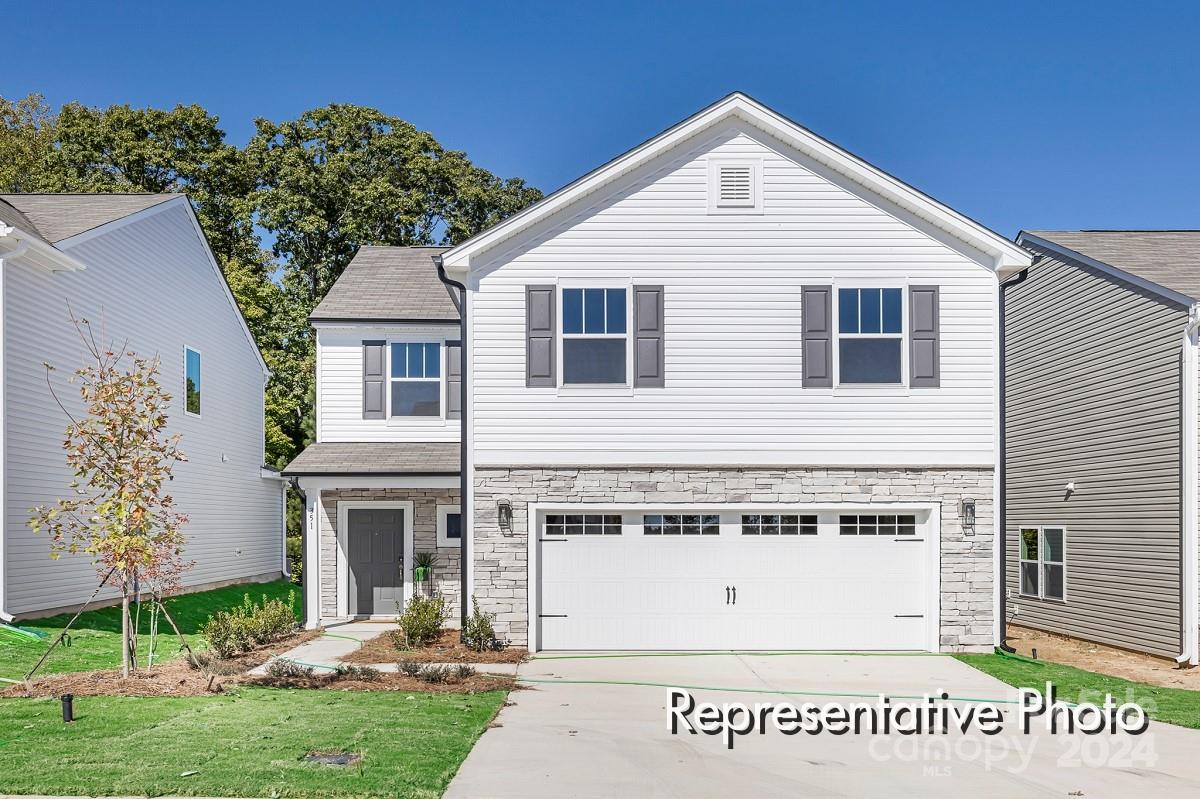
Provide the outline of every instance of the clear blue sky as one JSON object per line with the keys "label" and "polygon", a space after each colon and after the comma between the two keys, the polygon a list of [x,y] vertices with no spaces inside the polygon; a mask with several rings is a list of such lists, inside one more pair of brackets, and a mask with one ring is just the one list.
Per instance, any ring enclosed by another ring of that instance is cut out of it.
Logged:
{"label": "clear blue sky", "polygon": [[158,2],[23,4],[5,43],[0,93],[13,98],[37,90],[51,101],[165,106],[195,102],[219,114],[232,142],[243,143],[255,117],[292,118],[304,109],[336,101],[371,105],[410,121],[497,174],[520,176],[550,191],[737,88],[1007,236],[1022,228],[1130,227],[1200,228],[1200,11],[1196,3],[985,3],[849,2],[711,3],[612,2],[588,7],[570,0],[548,3],[279,2]]}

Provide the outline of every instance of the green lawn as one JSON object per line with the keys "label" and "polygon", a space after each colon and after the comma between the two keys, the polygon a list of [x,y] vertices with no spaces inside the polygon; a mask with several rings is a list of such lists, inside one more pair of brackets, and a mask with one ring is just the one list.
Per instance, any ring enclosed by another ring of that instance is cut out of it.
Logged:
{"label": "green lawn", "polygon": [[1043,689],[1047,681],[1054,684],[1059,699],[1070,702],[1102,702],[1105,693],[1112,694],[1117,702],[1133,701],[1142,705],[1153,719],[1191,728],[1200,728],[1200,691],[1153,686],[1095,673],[1069,666],[996,654],[966,654],[954,656],[961,661],[1015,687]]}
{"label": "green lawn", "polygon": [[[119,607],[107,607],[84,613],[72,628],[70,646],[58,647],[39,673],[43,674],[112,668],[119,667],[121,658]],[[166,600],[166,607],[194,647],[202,642],[198,635],[199,628],[214,611],[240,604],[244,594],[249,593],[253,601],[260,603],[263,595],[286,600],[290,590],[296,590],[295,609],[299,615],[301,599],[299,587],[285,581],[234,586],[204,592],[183,595]],[[0,633],[0,678],[21,679],[70,619],[70,614],[18,622],[21,627],[42,630],[52,637],[44,641],[32,641]],[[167,623],[161,620],[157,660],[173,658],[179,651],[178,639]],[[144,634],[149,630],[149,608],[147,604],[140,617],[139,631]],[[143,664],[149,639],[143,638],[139,643],[139,659]]]}
{"label": "green lawn", "polygon": [[[228,695],[187,698],[80,697],[76,702],[77,722],[63,725],[58,700],[0,699],[0,794],[269,796],[328,797],[438,797],[506,697],[502,691],[471,695],[242,688]],[[352,751],[363,755],[358,767],[322,766],[301,762],[302,756],[311,751]]]}

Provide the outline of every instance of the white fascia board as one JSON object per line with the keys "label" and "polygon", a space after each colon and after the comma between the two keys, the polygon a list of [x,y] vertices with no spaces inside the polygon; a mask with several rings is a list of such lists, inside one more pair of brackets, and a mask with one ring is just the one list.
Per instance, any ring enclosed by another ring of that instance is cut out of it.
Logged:
{"label": "white fascia board", "polygon": [[0,223],[0,256],[10,263],[23,263],[52,272],[60,271],[71,272],[83,271],[86,267],[79,261],[67,253],[20,229]]}
{"label": "white fascia board", "polygon": [[1022,231],[1017,238],[1018,244],[1034,246],[1060,256],[1077,262],[1144,289],[1165,298],[1189,307],[1195,303],[1196,299],[1102,261],[1090,257],[1064,246],[1038,236]]}
{"label": "white fascia board", "polygon": [[989,255],[995,261],[989,266],[997,271],[1028,266],[1031,262],[1031,255],[1014,243],[897,179],[743,94],[734,93],[575,181],[515,215],[442,254],[442,262],[448,268],[468,268],[474,257],[606,185],[617,178],[665,153],[680,143],[707,128],[734,116],[759,128],[836,171],[881,197],[904,208]]}

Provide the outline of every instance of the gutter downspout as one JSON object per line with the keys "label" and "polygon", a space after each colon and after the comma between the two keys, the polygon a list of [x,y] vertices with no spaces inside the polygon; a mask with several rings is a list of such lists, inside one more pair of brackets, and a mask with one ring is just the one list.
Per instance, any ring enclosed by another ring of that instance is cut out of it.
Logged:
{"label": "gutter downspout", "polygon": [[457,295],[451,289],[450,293],[458,308],[460,315],[461,398],[460,431],[460,517],[462,524],[460,542],[460,636],[466,627],[468,615],[468,573],[470,566],[468,559],[468,539],[472,533],[468,520],[473,517],[468,508],[470,478],[468,473],[467,454],[468,419],[468,368],[467,347],[468,335],[467,289],[464,284],[450,278],[446,272],[441,255],[432,255],[440,281],[448,287],[458,291]]}
{"label": "gutter downspout", "polygon": [[1001,584],[999,588],[1000,638],[999,648],[1006,653],[1015,654],[1016,650],[1007,644],[1007,598],[1008,594],[1007,567],[1006,466],[1006,350],[1005,327],[1006,316],[1005,299],[1005,288],[1015,286],[1027,279],[1029,269],[1023,269],[1011,281],[999,283],[999,379],[1000,409],[998,450],[999,454],[997,476],[999,502],[994,514],[998,524],[999,567]]}
{"label": "gutter downspout", "polygon": [[[6,520],[7,514],[3,512],[7,502],[6,481],[7,452],[6,443],[6,405],[4,372],[6,347],[4,339],[2,310],[0,312],[0,622],[10,622],[15,619],[7,610],[6,575],[8,567],[6,556]],[[5,276],[7,260],[21,255],[28,247],[28,241],[21,241],[14,250],[0,258],[0,310],[5,307]]]}
{"label": "gutter downspout", "polygon": [[[300,486],[299,478],[293,477],[287,481],[300,497],[302,509],[301,516],[301,528],[302,604],[303,609],[301,622],[305,629],[308,629],[308,601],[312,583],[308,562],[308,511],[306,494]],[[284,507],[285,549],[284,558],[287,562],[286,545],[286,490],[285,488]]]}
{"label": "gutter downspout", "polygon": [[1200,529],[1200,467],[1198,449],[1200,434],[1200,351],[1200,303],[1193,303],[1189,309],[1189,316],[1182,340],[1183,353],[1182,420],[1183,525],[1181,545],[1182,566],[1181,597],[1182,644],[1184,650],[1175,658],[1178,665],[1200,665],[1200,573]]}

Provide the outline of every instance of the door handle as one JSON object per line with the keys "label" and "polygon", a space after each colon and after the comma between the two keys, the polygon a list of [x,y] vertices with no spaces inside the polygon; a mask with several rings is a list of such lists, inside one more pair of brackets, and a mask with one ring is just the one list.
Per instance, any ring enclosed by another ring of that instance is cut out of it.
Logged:
{"label": "door handle", "polygon": [[726,593],[726,604],[729,605],[730,603],[730,587],[726,585],[725,589]]}
{"label": "door handle", "polygon": [[732,605],[736,605],[737,596],[736,587],[735,585],[732,590]]}

